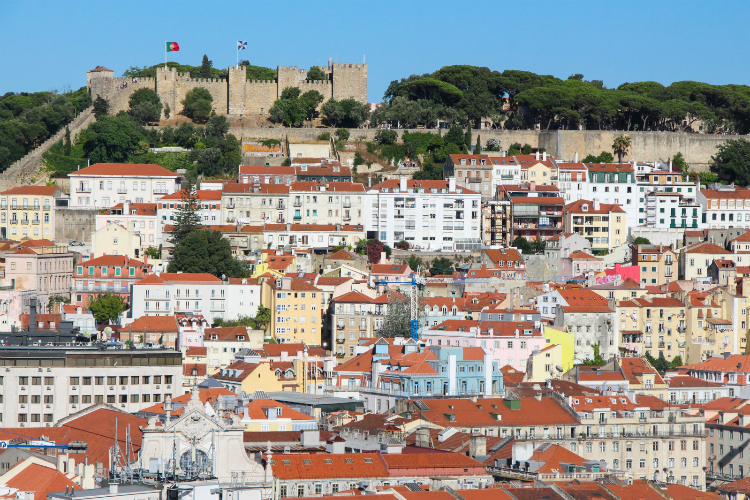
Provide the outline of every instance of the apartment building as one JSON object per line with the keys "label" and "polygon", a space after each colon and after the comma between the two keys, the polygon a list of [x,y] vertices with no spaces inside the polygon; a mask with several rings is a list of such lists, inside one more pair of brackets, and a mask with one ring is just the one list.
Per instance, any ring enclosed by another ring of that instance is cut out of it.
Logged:
{"label": "apartment building", "polygon": [[702,189],[698,192],[697,201],[702,207],[704,228],[726,228],[733,227],[750,228],[750,189],[739,187],[716,184],[715,189]]}
{"label": "apartment building", "polygon": [[659,286],[667,284],[678,279],[678,272],[679,252],[674,247],[674,245],[667,246],[659,245],[647,245],[640,244],[631,246],[632,265],[636,265],[640,267],[640,277],[641,283],[645,286]]}
{"label": "apartment building", "polygon": [[359,240],[367,238],[363,225],[340,224],[279,224],[267,223],[263,228],[263,238],[266,243],[265,247],[280,249],[291,247],[300,251],[329,251],[337,246],[356,247]]}
{"label": "apartment building", "polygon": [[152,266],[147,263],[147,257],[142,261],[130,258],[126,255],[102,255],[102,256],[77,263],[73,276],[75,282],[73,290],[74,303],[81,306],[86,306],[90,297],[95,297],[104,293],[109,292],[120,296],[127,301],[130,299],[132,285],[146,277],[151,272]]}
{"label": "apartment building", "polygon": [[259,185],[264,184],[283,184],[287,185],[296,180],[295,167],[289,166],[253,165],[239,165],[239,183]]}
{"label": "apartment building", "polygon": [[586,200],[578,200],[565,206],[564,227],[566,233],[576,233],[585,237],[591,244],[591,251],[604,251],[609,252],[626,242],[627,232],[626,214],[621,206],[607,203],[600,203],[597,198],[592,201]]}
{"label": "apartment building", "polygon": [[[221,206],[222,196],[222,192],[217,190],[196,190],[195,194],[197,213],[204,225],[217,225],[222,223],[222,210]],[[185,194],[184,190],[163,196],[158,200],[157,207],[157,216],[160,226],[160,230],[163,234],[166,225],[174,225],[179,217],[180,209],[187,203],[184,199]]]}
{"label": "apartment building", "polygon": [[[158,247],[162,242],[162,225],[158,224],[157,207],[157,203],[133,203],[126,201],[123,203],[119,203],[108,210],[104,211],[96,216],[95,229],[99,230],[112,223],[116,224],[133,231],[133,233],[139,237],[141,252],[150,247]],[[132,256],[139,257],[137,254]]]}
{"label": "apartment building", "polygon": [[473,192],[480,193],[482,200],[491,198],[495,195],[493,179],[494,173],[494,164],[486,154],[451,154],[446,159],[443,170],[445,179],[455,178],[455,186]]}
{"label": "apartment building", "polygon": [[220,318],[228,320],[235,319],[242,315],[254,316],[260,301],[260,287],[256,281],[248,279],[232,279],[224,281],[208,273],[178,273],[151,273],[131,286],[131,317],[136,318],[142,316],[169,316],[179,313],[199,315],[205,318]]}
{"label": "apartment building", "polygon": [[684,365],[683,369],[685,370],[687,375],[698,379],[723,385],[729,389],[729,397],[733,398],[739,396],[740,392],[745,389],[750,379],[750,356],[745,354],[734,354],[726,357],[720,356],[714,356],[697,362]]}
{"label": "apartment building", "polygon": [[330,159],[320,159],[314,162],[304,164],[292,161],[292,167],[295,171],[296,180],[304,182],[331,183],[352,183],[352,172],[350,167],[340,165],[339,161]]}
{"label": "apartment building", "polygon": [[539,239],[546,240],[555,236],[563,231],[564,223],[564,200],[555,186],[539,185],[534,181],[518,185],[502,185],[498,187],[498,199],[502,201],[493,215],[494,221],[485,220],[485,224],[493,225],[501,230],[505,236],[502,244],[511,245],[515,238],[520,236],[530,241],[535,241]]}
{"label": "apartment building", "polygon": [[574,162],[556,162],[558,173],[557,186],[566,204],[574,202],[583,199],[590,199],[588,195],[589,191],[588,180],[588,170],[585,164]]}
{"label": "apartment building", "polygon": [[340,224],[363,225],[362,213],[365,193],[363,185],[359,183],[345,182],[330,182],[322,183],[306,181],[291,182],[289,194],[289,200],[291,204],[287,219],[296,224]]}
{"label": "apartment building", "polygon": [[182,353],[164,349],[124,350],[99,349],[94,347],[5,347],[0,363],[5,369],[0,377],[0,387],[3,393],[0,403],[3,424],[24,427],[51,427],[57,421],[94,404],[107,403],[127,413],[132,413],[181,393],[182,383]]}
{"label": "apartment building", "polygon": [[638,210],[645,209],[645,226],[653,228],[694,228],[703,227],[702,218],[702,207],[695,199],[687,198],[678,193],[654,191],[645,194],[645,205]]}
{"label": "apartment building", "polygon": [[235,357],[242,349],[258,349],[263,347],[264,335],[261,330],[251,330],[246,327],[240,326],[236,327],[208,328],[204,329],[203,343],[206,348],[206,355],[207,371],[209,375],[215,373],[221,368],[227,367],[235,361]]}
{"label": "apartment building", "polygon": [[492,156],[493,153],[488,152],[487,155],[492,166],[492,186],[491,191],[494,195],[497,191],[497,186],[501,184],[509,184],[516,185],[521,182],[521,166],[519,161],[513,156]]}
{"label": "apartment building", "polygon": [[276,184],[272,183],[260,184],[228,183],[223,185],[221,202],[222,212],[221,217],[222,223],[231,224],[249,224],[284,223],[288,207],[289,189],[289,184]]}
{"label": "apartment building", "polygon": [[681,248],[679,256],[679,279],[686,280],[697,280],[706,283],[710,281],[708,274],[708,268],[714,260],[726,259],[733,260],[736,258],[734,254],[713,243],[707,242],[700,242]]}
{"label": "apartment building", "polygon": [[55,240],[55,216],[54,207],[56,198],[60,198],[64,195],[58,186],[19,186],[6,191],[0,192],[0,237],[18,241],[24,238],[38,239],[43,238]]}
{"label": "apartment building", "polygon": [[77,208],[101,208],[108,209],[119,203],[130,201],[134,203],[156,203],[159,198],[178,192],[181,188],[182,176],[155,164],[130,164],[98,163],[69,174],[71,186],[70,206]]}
{"label": "apartment building", "polygon": [[452,178],[446,181],[428,180],[409,180],[402,178],[398,180],[389,180],[376,185],[367,191],[363,210],[367,234],[393,247],[401,241],[405,241],[415,248],[446,251],[467,250],[480,246],[481,226],[481,196],[479,192],[472,191],[456,186],[456,180]]}
{"label": "apartment building", "polygon": [[[618,323],[614,317],[615,313],[614,308],[609,306],[609,301],[592,290],[575,288],[554,290],[537,298],[537,309],[542,313],[542,317],[549,316],[544,311],[544,307],[549,307],[549,315],[554,314],[554,327],[575,334],[575,360],[594,359],[594,345],[598,345],[600,354],[605,360],[619,355]],[[549,304],[544,298],[549,298]]]}
{"label": "apartment building", "polygon": [[620,300],[617,305],[617,314],[620,324],[621,343],[620,347],[625,349],[630,353],[638,355],[648,354],[656,358],[662,356],[669,361],[678,355],[682,360],[686,359],[686,333],[685,304],[676,298],[636,298],[628,300]]}
{"label": "apartment building", "polygon": [[268,330],[278,342],[287,343],[303,343],[313,346],[321,346],[323,326],[322,315],[322,295],[320,289],[304,280],[288,278],[265,280],[262,285],[262,303],[271,310],[271,320]]}
{"label": "apartment building", "polygon": [[686,356],[682,358],[687,363],[697,363],[715,356],[720,356],[726,353],[738,353],[742,347],[746,346],[746,342],[741,342],[735,322],[739,322],[741,318],[739,313],[738,306],[733,300],[727,300],[727,294],[723,300],[719,294],[694,291],[682,294],[682,299],[686,306]]}
{"label": "apartment building", "polygon": [[533,155],[515,155],[521,166],[521,182],[534,182],[539,185],[556,185],[558,180],[557,173],[557,166],[551,156],[548,159],[547,152],[541,153],[538,152]]}
{"label": "apartment building", "polygon": [[372,298],[358,291],[352,291],[332,299],[331,324],[333,330],[332,334],[335,338],[335,353],[340,363],[355,357],[360,338],[370,338],[375,337],[383,325],[385,308],[384,300],[380,298]]}
{"label": "apartment building", "polygon": [[5,282],[13,285],[15,290],[29,292],[36,296],[38,307],[42,310],[49,307],[49,298],[57,296],[67,296],[70,292],[72,283],[74,254],[68,251],[67,246],[55,246],[50,241],[36,243],[32,242],[24,242],[13,252],[5,255]]}
{"label": "apartment building", "polygon": [[621,205],[625,213],[627,226],[638,226],[639,215],[638,208],[638,187],[635,172],[632,164],[600,163],[602,164],[588,164],[588,186],[589,192],[585,199],[597,199],[602,203]]}

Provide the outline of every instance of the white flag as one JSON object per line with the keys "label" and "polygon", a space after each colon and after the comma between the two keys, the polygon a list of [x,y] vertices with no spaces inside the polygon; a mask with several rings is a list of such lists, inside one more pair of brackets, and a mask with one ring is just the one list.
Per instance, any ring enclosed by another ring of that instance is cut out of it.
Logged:
{"label": "white flag", "polygon": [[237,50],[245,50],[247,45],[247,41],[237,41]]}

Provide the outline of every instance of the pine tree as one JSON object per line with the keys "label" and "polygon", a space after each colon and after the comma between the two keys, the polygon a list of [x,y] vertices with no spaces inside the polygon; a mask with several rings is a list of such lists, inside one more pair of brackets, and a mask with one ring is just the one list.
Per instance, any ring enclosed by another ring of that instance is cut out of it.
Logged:
{"label": "pine tree", "polygon": [[477,138],[474,154],[479,154],[482,152],[481,143],[481,137],[479,134]]}
{"label": "pine tree", "polygon": [[72,149],[71,140],[69,126],[66,126],[64,142],[63,151],[64,156],[70,156],[71,154],[71,147]]}
{"label": "pine tree", "polygon": [[208,56],[204,54],[202,61],[200,73],[200,78],[211,78],[211,74],[212,62],[206,57]]}
{"label": "pine tree", "polygon": [[469,151],[471,146],[472,140],[472,135],[471,122],[467,122],[465,135],[464,140],[465,138],[465,147],[467,151]]}
{"label": "pine tree", "polygon": [[192,186],[187,184],[182,194],[182,202],[176,215],[177,220],[172,232],[171,241],[176,248],[183,240],[186,236],[202,227],[200,214],[198,216],[199,203],[197,198],[192,191]]}

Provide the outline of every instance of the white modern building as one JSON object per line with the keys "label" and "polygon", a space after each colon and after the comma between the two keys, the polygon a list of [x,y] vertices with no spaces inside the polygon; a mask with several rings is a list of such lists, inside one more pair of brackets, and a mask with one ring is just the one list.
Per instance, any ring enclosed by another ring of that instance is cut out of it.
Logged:
{"label": "white modern building", "polygon": [[703,189],[699,191],[697,201],[702,207],[705,216],[703,220],[705,228],[717,229],[733,227],[750,228],[750,189],[728,185],[717,185],[715,189]]}
{"label": "white modern building", "polygon": [[344,224],[361,225],[363,221],[362,210],[365,191],[362,184],[349,182],[334,182],[322,183],[305,181],[291,182],[289,195],[290,205],[288,212],[288,220],[296,224]]}
{"label": "white modern building", "polygon": [[154,203],[164,195],[172,194],[180,190],[182,177],[156,164],[122,164],[98,163],[69,174],[71,187],[70,206],[76,208],[104,208],[108,209],[119,203],[129,201],[135,203]]}
{"label": "white modern building", "polygon": [[585,164],[572,162],[571,163],[563,162],[556,162],[558,173],[557,187],[566,204],[583,199],[587,199],[589,191],[588,170]]}
{"label": "white modern building", "polygon": [[136,318],[143,316],[169,316],[179,313],[189,313],[202,316],[210,321],[214,318],[236,319],[241,316],[255,316],[260,302],[260,286],[255,279],[236,279],[230,278],[224,281],[208,273],[158,273],[149,275],[133,285],[131,295],[131,317]]}
{"label": "white modern building", "polygon": [[[197,213],[201,218],[203,225],[221,225],[221,207],[222,195],[221,191],[215,190],[196,190],[195,197],[199,205]],[[186,203],[183,200],[183,191],[161,197],[157,204],[157,214],[160,224],[160,232],[163,232],[165,225],[172,225],[176,224],[181,206]]]}
{"label": "white modern building", "polygon": [[645,194],[645,226],[652,228],[704,228],[702,221],[702,206],[694,199],[686,198],[681,193],[671,192],[653,191]]}
{"label": "white modern building", "polygon": [[0,399],[0,412],[4,425],[18,427],[50,427],[59,420],[94,404],[107,403],[125,412],[132,413],[182,393],[182,353],[166,349],[116,350],[81,347],[4,347],[0,367],[5,368],[0,376],[0,387],[4,396]]}
{"label": "white modern building", "polygon": [[626,220],[629,227],[638,225],[639,216],[638,189],[635,172],[632,164],[626,163],[619,164],[613,163],[587,164],[588,172],[588,193],[585,199],[598,199],[601,203],[621,205],[626,214]]}
{"label": "white modern building", "polygon": [[388,180],[374,186],[367,191],[364,209],[365,227],[368,237],[377,238],[392,247],[404,240],[414,247],[429,250],[455,251],[478,247],[481,243],[481,193],[457,187],[454,177],[444,181],[436,180],[414,180],[402,178],[398,180]]}

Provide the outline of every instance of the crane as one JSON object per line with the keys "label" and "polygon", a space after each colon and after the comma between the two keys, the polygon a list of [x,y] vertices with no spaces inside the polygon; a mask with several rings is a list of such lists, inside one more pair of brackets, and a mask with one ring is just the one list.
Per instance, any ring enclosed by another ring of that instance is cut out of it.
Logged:
{"label": "crane", "polygon": [[[424,289],[425,283],[425,278],[419,275],[419,269],[416,273],[412,273],[411,276],[410,311],[410,337],[415,340],[418,340],[419,336],[418,311],[420,306],[419,299]],[[376,285],[386,285],[390,284],[405,285],[410,283],[398,280],[380,280],[375,282]]]}

